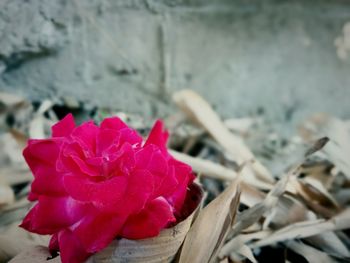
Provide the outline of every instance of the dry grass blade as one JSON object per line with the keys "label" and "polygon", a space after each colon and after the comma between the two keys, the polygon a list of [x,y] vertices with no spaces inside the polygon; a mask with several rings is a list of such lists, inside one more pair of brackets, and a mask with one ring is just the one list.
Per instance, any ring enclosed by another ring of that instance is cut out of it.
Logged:
{"label": "dry grass blade", "polygon": [[252,244],[251,247],[255,248],[256,247],[260,247],[273,244],[279,242],[287,240],[303,238],[309,237],[329,231],[333,231],[348,228],[350,223],[344,224],[343,220],[338,218],[338,226],[337,223],[337,217],[333,218],[335,219],[325,220],[321,219],[299,222],[288,226],[278,230],[269,236],[263,239]]}
{"label": "dry grass blade", "polygon": [[234,237],[244,229],[250,226],[259,220],[260,220],[261,216],[276,205],[280,196],[284,193],[286,187],[290,176],[286,176],[275,185],[274,189],[272,189],[263,201],[255,205],[242,213],[239,217],[238,222],[234,225],[232,230],[230,234],[229,233],[230,237]]}
{"label": "dry grass blade", "polygon": [[237,174],[236,172],[221,165],[217,164],[213,162],[198,158],[192,157],[189,155],[172,150],[170,152],[172,156],[179,160],[188,164],[191,165],[192,169],[196,172],[202,175],[207,176],[218,179],[225,180],[233,180],[237,178]]}
{"label": "dry grass blade", "polygon": [[323,252],[303,243],[295,241],[291,241],[287,243],[287,247],[294,251],[296,253],[302,256],[310,263],[336,263],[337,261]]}
{"label": "dry grass blade", "polygon": [[255,160],[252,166],[253,170],[257,175],[257,179],[260,179],[266,182],[273,183],[274,179],[268,170],[258,161],[256,159],[250,150],[239,137],[231,133],[220,118],[214,111],[210,105],[198,94],[191,90],[183,90],[174,94],[173,98],[177,105],[192,119],[204,127],[215,140],[240,164],[246,161]]}
{"label": "dry grass blade", "polygon": [[[217,179],[224,180],[233,180],[237,178],[238,174],[234,170],[226,168],[226,167],[208,160],[202,159],[197,157],[193,157],[189,155],[172,150],[169,152],[177,159],[190,165],[194,171],[201,175]],[[242,176],[242,181],[249,187],[248,185],[255,187],[254,192],[256,188],[265,189],[271,189],[271,185],[262,181],[258,182],[252,178],[244,176]]]}
{"label": "dry grass blade", "polygon": [[234,180],[225,190],[222,194],[221,194],[199,213],[184,242],[179,259],[179,263],[206,263],[216,259],[217,253],[225,239],[228,232],[231,228],[236,215],[237,207],[239,203],[239,199],[240,193],[238,180]]}

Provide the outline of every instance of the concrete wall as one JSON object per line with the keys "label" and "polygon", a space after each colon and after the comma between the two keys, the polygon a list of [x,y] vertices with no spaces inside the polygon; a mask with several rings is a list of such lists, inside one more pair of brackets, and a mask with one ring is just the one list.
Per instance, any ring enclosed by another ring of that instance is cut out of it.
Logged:
{"label": "concrete wall", "polygon": [[111,106],[117,109],[149,115],[165,115],[171,110],[170,97],[174,91],[185,88],[192,88],[207,98],[224,117],[243,116],[264,111],[268,118],[283,123],[288,120],[294,122],[315,111],[325,111],[346,118],[350,118],[350,34],[344,39],[343,27],[350,19],[350,3],[346,1],[301,1],[222,0],[218,1],[200,0],[174,1],[148,0],[92,0],[88,1],[42,0],[0,0],[0,90],[21,94],[33,100],[48,98],[58,100],[68,97],[73,97],[92,105]]}

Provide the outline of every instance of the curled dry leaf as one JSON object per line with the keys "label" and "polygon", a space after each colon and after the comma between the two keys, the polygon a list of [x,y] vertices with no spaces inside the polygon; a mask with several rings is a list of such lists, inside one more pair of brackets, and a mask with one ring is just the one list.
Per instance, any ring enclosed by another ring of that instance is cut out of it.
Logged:
{"label": "curled dry leaf", "polygon": [[211,262],[216,259],[216,256],[234,222],[239,202],[240,193],[239,184],[239,180],[235,180],[225,189],[226,190],[210,203],[201,211],[187,235],[183,245],[178,263],[202,263]]}

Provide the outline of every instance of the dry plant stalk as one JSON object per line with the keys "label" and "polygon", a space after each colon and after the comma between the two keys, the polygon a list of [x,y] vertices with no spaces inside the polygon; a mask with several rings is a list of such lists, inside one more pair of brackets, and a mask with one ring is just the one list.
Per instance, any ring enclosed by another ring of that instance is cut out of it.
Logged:
{"label": "dry plant stalk", "polygon": [[256,175],[258,180],[269,183],[273,183],[274,179],[266,167],[261,164],[254,156],[248,147],[244,143],[241,138],[231,133],[220,118],[214,111],[210,105],[198,94],[191,90],[183,90],[174,94],[173,98],[175,102],[187,115],[189,117],[197,123],[204,127],[213,138],[236,160],[239,165],[244,162],[254,160],[252,168]]}

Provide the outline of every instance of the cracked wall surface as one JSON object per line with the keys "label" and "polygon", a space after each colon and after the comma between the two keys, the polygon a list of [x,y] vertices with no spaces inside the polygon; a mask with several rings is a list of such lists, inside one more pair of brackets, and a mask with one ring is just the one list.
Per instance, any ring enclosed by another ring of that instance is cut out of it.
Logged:
{"label": "cracked wall surface", "polygon": [[35,0],[0,1],[0,90],[19,94],[34,100],[49,98],[56,100],[72,97],[93,105],[113,107],[117,110],[140,113],[150,116],[163,116],[171,111],[171,94],[179,89],[190,88],[197,91],[210,101],[223,117],[235,117],[251,115],[263,112],[270,119],[278,123],[297,122],[314,111],[322,111],[346,118],[350,118],[350,109],[347,105],[350,97],[350,59],[345,48],[339,51],[346,39],[343,28],[350,19],[350,5],[345,1],[260,1],[196,0],[170,1],[150,0],[146,1],[114,0],[67,1]]}

